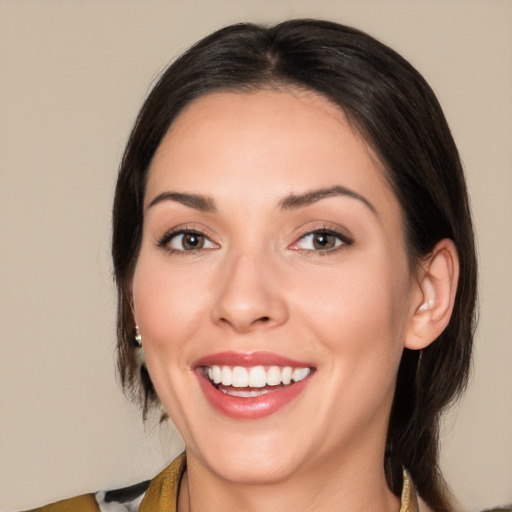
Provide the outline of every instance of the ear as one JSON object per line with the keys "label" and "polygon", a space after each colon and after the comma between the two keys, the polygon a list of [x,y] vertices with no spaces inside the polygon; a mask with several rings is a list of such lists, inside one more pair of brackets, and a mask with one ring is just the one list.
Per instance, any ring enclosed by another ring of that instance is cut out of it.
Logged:
{"label": "ear", "polygon": [[420,265],[416,292],[414,293],[411,308],[412,309],[405,341],[405,347],[414,350],[418,350],[424,348],[434,341],[441,334],[448,324],[453,310],[459,275],[459,261],[457,251],[453,242],[448,239],[444,239],[437,243],[430,255]]}

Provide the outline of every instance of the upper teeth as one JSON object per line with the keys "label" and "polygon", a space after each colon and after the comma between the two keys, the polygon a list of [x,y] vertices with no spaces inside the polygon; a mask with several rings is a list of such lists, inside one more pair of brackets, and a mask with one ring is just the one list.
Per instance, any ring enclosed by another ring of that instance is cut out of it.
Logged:
{"label": "upper teeth", "polygon": [[306,367],[299,368],[272,366],[266,368],[263,366],[247,367],[235,366],[236,367],[214,365],[206,368],[206,372],[210,380],[216,384],[222,384],[226,386],[240,387],[249,387],[262,388],[266,386],[274,386],[282,384],[287,385],[292,381],[297,382],[307,377],[310,372],[310,368]]}

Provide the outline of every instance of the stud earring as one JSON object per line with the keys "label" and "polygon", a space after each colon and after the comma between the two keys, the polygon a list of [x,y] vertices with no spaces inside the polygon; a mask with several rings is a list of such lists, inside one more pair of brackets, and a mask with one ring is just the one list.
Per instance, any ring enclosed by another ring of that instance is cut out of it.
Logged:
{"label": "stud earring", "polygon": [[429,299],[421,305],[418,309],[417,311],[420,312],[426,311],[431,308],[434,302],[434,300],[433,299]]}
{"label": "stud earring", "polygon": [[142,337],[140,333],[138,325],[136,325],[135,328],[135,340],[137,347],[142,347]]}

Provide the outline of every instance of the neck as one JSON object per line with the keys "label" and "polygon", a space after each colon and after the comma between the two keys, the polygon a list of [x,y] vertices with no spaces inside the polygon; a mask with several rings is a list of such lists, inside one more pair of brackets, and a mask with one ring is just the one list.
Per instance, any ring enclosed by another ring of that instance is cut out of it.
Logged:
{"label": "neck", "polygon": [[312,465],[300,473],[281,481],[264,484],[239,483],[227,481],[207,471],[195,458],[188,456],[188,468],[181,484],[178,503],[178,512],[223,512],[227,510],[234,512],[287,512],[291,510],[300,510],[304,512],[359,512],[371,510],[378,510],[382,512],[397,512],[400,508],[399,499],[391,493],[387,486],[381,457],[371,462],[351,460],[341,465],[339,456],[323,459],[321,469]]}

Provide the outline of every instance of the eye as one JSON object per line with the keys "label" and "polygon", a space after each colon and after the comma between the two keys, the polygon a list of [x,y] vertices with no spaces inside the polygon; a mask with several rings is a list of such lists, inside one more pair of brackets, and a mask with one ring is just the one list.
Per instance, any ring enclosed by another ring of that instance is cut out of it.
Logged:
{"label": "eye", "polygon": [[353,243],[348,237],[331,229],[322,229],[307,233],[291,246],[291,249],[307,251],[328,252],[344,246],[349,246]]}
{"label": "eye", "polygon": [[159,247],[164,247],[168,249],[172,252],[186,252],[213,249],[217,249],[218,245],[214,243],[202,233],[196,231],[186,230],[181,230],[176,232],[167,233],[158,243]]}

